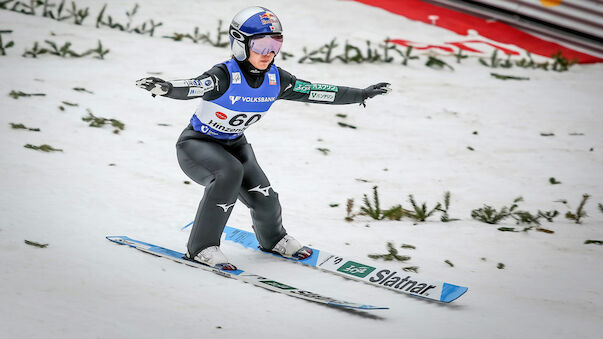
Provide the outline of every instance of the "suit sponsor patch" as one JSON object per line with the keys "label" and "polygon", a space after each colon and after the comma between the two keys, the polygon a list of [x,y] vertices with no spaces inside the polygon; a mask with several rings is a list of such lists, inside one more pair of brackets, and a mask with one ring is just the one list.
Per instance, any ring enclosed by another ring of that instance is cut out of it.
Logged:
{"label": "suit sponsor patch", "polygon": [[232,84],[241,84],[241,73],[239,72],[233,72],[232,75]]}
{"label": "suit sponsor patch", "polygon": [[336,92],[338,91],[338,87],[333,85],[323,84],[312,84],[310,89],[313,90],[323,91]]}
{"label": "suit sponsor patch", "polygon": [[309,99],[317,101],[333,102],[335,98],[335,92],[312,91],[311,91],[309,95]]}
{"label": "suit sponsor patch", "polygon": [[308,93],[310,92],[311,84],[309,83],[304,82],[300,81],[296,81],[294,86],[293,91],[301,93]]}

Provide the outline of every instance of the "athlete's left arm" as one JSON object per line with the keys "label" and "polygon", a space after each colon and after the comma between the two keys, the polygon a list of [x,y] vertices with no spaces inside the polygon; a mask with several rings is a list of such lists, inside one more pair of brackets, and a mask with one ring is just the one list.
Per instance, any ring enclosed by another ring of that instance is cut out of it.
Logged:
{"label": "athlete's left arm", "polygon": [[281,88],[278,99],[290,100],[310,103],[333,104],[341,105],[344,104],[351,104],[355,103],[364,104],[366,99],[372,98],[377,95],[386,94],[391,91],[389,83],[381,83],[362,89],[350,87],[313,83],[299,79],[277,66],[279,73]]}

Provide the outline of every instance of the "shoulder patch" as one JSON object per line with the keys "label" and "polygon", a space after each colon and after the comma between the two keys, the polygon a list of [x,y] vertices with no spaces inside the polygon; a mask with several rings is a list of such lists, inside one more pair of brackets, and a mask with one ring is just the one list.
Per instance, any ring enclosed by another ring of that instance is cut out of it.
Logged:
{"label": "shoulder patch", "polygon": [[232,84],[241,84],[241,73],[239,72],[232,72],[231,75],[232,80]]}
{"label": "shoulder patch", "polygon": [[308,93],[310,92],[311,84],[309,83],[304,82],[296,80],[295,85],[293,89],[293,91],[301,93]]}

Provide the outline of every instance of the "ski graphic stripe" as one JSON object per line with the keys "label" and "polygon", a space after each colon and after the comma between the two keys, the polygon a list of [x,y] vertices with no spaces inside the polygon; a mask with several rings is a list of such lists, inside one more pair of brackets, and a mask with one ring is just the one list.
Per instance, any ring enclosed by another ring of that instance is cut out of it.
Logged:
{"label": "ski graphic stripe", "polygon": [[367,310],[388,309],[388,307],[381,307],[344,301],[329,297],[305,290],[299,289],[272,279],[238,269],[234,271],[224,270],[209,266],[185,259],[183,253],[145,242],[133,239],[126,236],[106,236],[108,240],[121,245],[126,245],[144,252],[165,258],[194,267],[209,271],[227,277],[239,280],[272,291],[298,298],[337,307],[350,309]]}
{"label": "ski graphic stripe", "polygon": [[[303,260],[297,260],[283,257],[273,253],[261,252],[274,255],[280,258],[296,262],[352,279],[361,281],[374,286],[382,287],[399,292],[446,303],[452,302],[467,292],[468,288],[444,282],[426,281],[418,276],[411,275],[404,272],[398,272],[387,269],[382,269],[354,261],[317,249],[312,249],[314,254]],[[227,226],[224,231],[226,240],[232,241],[259,252],[259,246],[254,233]]]}

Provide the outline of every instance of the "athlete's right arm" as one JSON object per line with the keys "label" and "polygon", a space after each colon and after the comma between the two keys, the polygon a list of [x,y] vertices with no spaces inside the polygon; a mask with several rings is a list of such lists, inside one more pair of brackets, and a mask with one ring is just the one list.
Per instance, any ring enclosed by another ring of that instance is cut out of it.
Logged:
{"label": "athlete's right arm", "polygon": [[144,78],[137,81],[136,85],[151,92],[153,96],[158,95],[175,99],[184,100],[199,98],[206,100],[213,100],[219,97],[226,92],[229,82],[229,76],[228,72],[223,64],[219,64],[196,78],[184,80],[174,80],[166,81],[159,78],[153,77]]}

